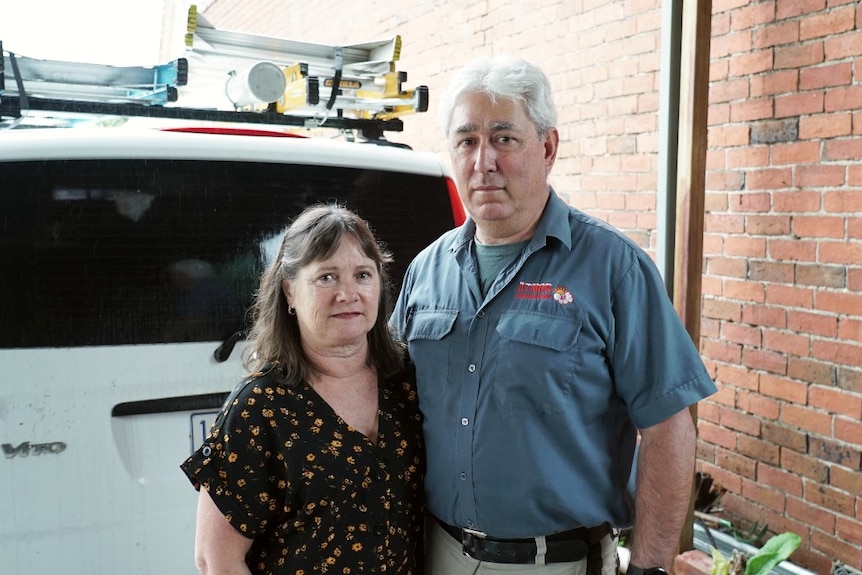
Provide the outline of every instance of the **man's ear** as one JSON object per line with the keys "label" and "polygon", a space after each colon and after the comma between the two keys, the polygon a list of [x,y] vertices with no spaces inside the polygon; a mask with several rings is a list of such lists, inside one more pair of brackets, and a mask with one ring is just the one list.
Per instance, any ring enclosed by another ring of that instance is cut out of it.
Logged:
{"label": "man's ear", "polygon": [[560,137],[557,128],[550,128],[545,135],[544,144],[544,158],[546,166],[546,172],[549,174],[555,162],[559,148]]}

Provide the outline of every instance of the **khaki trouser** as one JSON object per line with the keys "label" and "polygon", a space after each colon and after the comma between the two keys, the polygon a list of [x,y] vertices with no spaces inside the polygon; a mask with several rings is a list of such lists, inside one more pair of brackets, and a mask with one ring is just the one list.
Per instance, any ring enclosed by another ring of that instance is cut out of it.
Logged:
{"label": "khaki trouser", "polygon": [[[425,575],[477,575],[488,574],[531,575],[587,575],[587,559],[566,563],[555,563],[544,565],[527,565],[481,562],[463,554],[460,543],[447,533],[442,528],[432,517],[426,523],[426,546]],[[614,535],[610,534],[601,541],[603,562],[601,570],[601,575],[618,575],[618,569],[616,548],[617,540]]]}

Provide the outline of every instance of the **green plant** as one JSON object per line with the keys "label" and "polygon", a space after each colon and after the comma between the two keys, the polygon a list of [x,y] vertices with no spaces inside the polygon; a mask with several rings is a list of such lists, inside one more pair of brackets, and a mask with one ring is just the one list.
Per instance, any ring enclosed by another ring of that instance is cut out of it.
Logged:
{"label": "green plant", "polygon": [[718,549],[712,548],[713,564],[710,575],[768,575],[773,567],[791,556],[801,542],[801,538],[794,533],[786,532],[772,537],[751,557],[747,558],[735,551],[733,555],[729,560]]}

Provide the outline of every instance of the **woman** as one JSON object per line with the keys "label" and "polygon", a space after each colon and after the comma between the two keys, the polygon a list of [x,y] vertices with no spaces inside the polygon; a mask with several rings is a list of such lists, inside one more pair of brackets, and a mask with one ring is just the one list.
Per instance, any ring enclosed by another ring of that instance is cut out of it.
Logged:
{"label": "woman", "polygon": [[254,309],[255,319],[244,358],[251,375],[230,395],[206,442],[181,466],[199,493],[195,557],[202,574],[231,573],[290,574],[379,572],[416,574],[421,566],[424,457],[412,366],[405,364],[405,352],[393,342],[385,325],[391,303],[386,268],[392,257],[379,246],[365,221],[347,209],[334,205],[308,207],[286,231],[279,254],[263,274]]}

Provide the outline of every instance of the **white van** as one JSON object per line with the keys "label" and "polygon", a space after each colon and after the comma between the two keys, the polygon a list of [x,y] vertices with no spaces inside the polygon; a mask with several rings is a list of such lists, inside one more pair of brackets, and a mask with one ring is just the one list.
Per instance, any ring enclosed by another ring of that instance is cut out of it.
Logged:
{"label": "white van", "polygon": [[395,255],[391,276],[398,283],[413,255],[443,232],[462,222],[463,214],[454,186],[436,156],[393,147],[315,139],[150,130],[73,128],[0,131],[0,445],[0,569],[4,575],[194,575],[193,544],[197,494],[178,467],[202,440],[216,411],[243,374],[240,358],[245,315],[261,271],[273,255],[286,225],[306,204],[335,200],[360,213]]}

